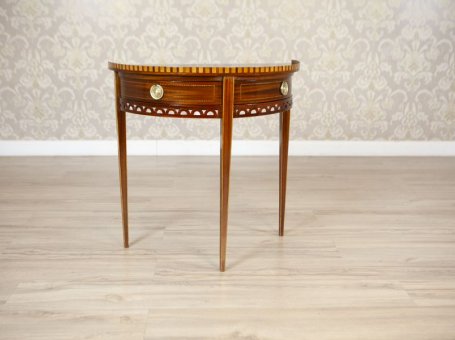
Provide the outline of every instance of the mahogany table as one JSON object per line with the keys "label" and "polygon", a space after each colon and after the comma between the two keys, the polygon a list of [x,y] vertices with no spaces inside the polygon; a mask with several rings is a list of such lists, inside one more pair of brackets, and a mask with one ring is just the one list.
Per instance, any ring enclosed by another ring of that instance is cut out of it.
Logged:
{"label": "mahogany table", "polygon": [[276,113],[280,113],[279,194],[279,235],[284,236],[284,225],[287,167],[289,138],[290,110],[292,106],[292,84],[291,80],[293,73],[299,70],[299,62],[294,60],[290,64],[274,65],[259,65],[197,66],[193,65],[183,66],[150,66],[121,64],[109,62],[108,68],[115,72],[115,93],[118,140],[119,165],[124,247],[129,247],[128,234],[126,127],[126,112],[143,115],[163,117],[220,119],[221,142],[220,157],[220,272],[225,270],[228,212],[230,163],[232,139],[233,118],[249,118]]}

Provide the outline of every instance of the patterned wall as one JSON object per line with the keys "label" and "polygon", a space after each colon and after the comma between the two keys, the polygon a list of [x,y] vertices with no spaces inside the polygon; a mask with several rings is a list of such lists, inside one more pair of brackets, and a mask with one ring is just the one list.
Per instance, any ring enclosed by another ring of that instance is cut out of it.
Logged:
{"label": "patterned wall", "polygon": [[[296,58],[302,62],[302,70],[294,79],[295,107],[292,120],[292,139],[364,140],[455,140],[455,0],[247,0],[243,1],[173,0],[2,0],[0,6],[0,139],[115,139],[113,95],[113,75],[107,68],[107,60],[153,64],[164,63],[209,63],[280,62]],[[129,115],[128,124],[129,138],[198,139],[218,138],[219,126],[216,121],[134,117]],[[277,139],[278,121],[276,116],[235,120],[235,139]]]}

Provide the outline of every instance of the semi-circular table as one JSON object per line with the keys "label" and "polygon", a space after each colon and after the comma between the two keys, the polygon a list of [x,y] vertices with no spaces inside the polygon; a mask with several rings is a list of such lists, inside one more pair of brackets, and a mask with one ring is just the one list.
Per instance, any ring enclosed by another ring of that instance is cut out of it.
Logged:
{"label": "semi-circular table", "polygon": [[120,182],[124,248],[129,246],[128,233],[127,172],[126,137],[126,112],[137,114],[162,117],[191,118],[204,118],[221,119],[220,176],[220,272],[225,270],[228,215],[229,181],[232,138],[233,118],[252,117],[280,113],[279,182],[279,235],[283,236],[284,228],[285,204],[290,115],[292,104],[292,74],[299,70],[299,62],[293,59],[290,64],[260,65],[199,65],[165,66],[132,65],[109,62],[108,67],[115,72],[115,88]]}

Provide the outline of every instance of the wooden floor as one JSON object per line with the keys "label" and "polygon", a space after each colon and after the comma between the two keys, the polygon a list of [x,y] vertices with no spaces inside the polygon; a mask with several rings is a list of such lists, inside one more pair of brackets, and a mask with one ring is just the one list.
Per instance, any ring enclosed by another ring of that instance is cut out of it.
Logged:
{"label": "wooden floor", "polygon": [[278,238],[278,159],[273,157],[255,158],[233,158],[227,266],[225,274],[218,271],[218,184],[219,165],[217,157],[129,157],[130,228],[131,249],[123,249],[117,167],[116,157],[62,158],[0,158],[0,339],[7,339],[388,339],[455,339],[455,158],[290,158],[285,238]]}

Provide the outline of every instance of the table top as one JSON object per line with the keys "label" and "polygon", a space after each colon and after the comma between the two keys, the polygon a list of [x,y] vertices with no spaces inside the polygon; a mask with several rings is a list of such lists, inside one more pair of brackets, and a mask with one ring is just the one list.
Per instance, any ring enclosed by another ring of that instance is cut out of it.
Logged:
{"label": "table top", "polygon": [[[109,63],[109,69],[115,71],[117,102],[121,111],[145,115],[165,117],[194,118],[222,118],[224,98],[233,97],[233,118],[258,116],[287,111],[292,108],[292,79],[293,73],[299,70],[299,62],[294,60],[286,64],[215,65],[140,65]],[[229,87],[225,86],[224,82],[230,82]]]}
{"label": "table top", "polygon": [[292,60],[291,63],[283,64],[223,64],[193,65],[189,64],[185,65],[145,65],[125,64],[110,62],[108,64],[109,69],[116,71],[150,73],[157,74],[180,75],[187,75],[196,76],[200,75],[204,76],[211,75],[246,75],[269,74],[286,73],[299,71],[300,66],[300,62],[296,60]]}

